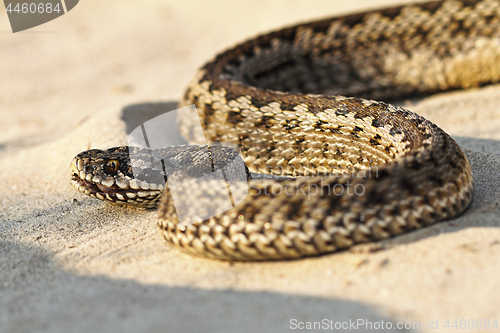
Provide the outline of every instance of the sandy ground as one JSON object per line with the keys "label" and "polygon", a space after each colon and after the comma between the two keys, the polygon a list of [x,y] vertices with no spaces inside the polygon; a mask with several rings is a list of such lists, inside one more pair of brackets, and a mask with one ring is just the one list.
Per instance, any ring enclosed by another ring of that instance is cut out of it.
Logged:
{"label": "sandy ground", "polygon": [[[476,187],[475,200],[466,215],[386,242],[386,250],[370,253],[359,250],[296,261],[265,263],[229,263],[191,257],[165,246],[155,226],[156,213],[120,207],[85,197],[69,185],[69,163],[75,154],[89,148],[105,148],[125,143],[125,120],[138,121],[146,115],[173,105],[199,66],[219,51],[255,34],[296,22],[373,7],[372,1],[202,1],[198,2],[87,0],[59,19],[22,33],[11,34],[5,10],[0,10],[0,118],[0,236],[0,332],[287,332],[300,322],[329,321],[341,323],[370,321],[375,329],[380,323],[419,322],[423,325],[408,332],[448,332],[456,319],[484,326],[487,320],[500,326],[500,178],[500,86],[441,94],[409,103],[409,107],[446,129],[466,150],[473,168]],[[363,324],[352,332],[372,331]],[[389,0],[376,2],[378,7],[396,2]]]}

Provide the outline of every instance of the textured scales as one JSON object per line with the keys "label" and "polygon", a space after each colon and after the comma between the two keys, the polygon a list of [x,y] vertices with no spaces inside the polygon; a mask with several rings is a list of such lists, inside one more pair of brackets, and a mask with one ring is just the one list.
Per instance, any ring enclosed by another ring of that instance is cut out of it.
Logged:
{"label": "textured scales", "polygon": [[[343,95],[381,99],[471,87],[500,81],[500,2],[491,0],[477,1],[464,0],[436,2],[394,8],[298,25],[252,39],[221,54],[199,71],[187,90],[180,106],[196,104],[207,140],[230,142],[239,146],[245,162],[251,172],[285,176],[309,176],[292,179],[249,180],[249,195],[233,209],[204,221],[188,225],[179,224],[168,186],[161,197],[158,212],[160,228],[167,242],[190,254],[226,260],[264,260],[297,258],[338,251],[359,243],[383,239],[457,216],[466,209],[472,199],[473,187],[470,165],[460,147],[437,126],[408,110],[372,100],[338,96]],[[188,119],[180,119],[182,133],[189,140],[200,137]],[[209,186],[192,190],[205,191]]]}

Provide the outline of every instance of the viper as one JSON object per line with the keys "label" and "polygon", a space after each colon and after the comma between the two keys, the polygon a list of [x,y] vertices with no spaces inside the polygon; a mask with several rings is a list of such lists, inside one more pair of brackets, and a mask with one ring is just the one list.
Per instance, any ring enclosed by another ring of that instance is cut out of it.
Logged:
{"label": "viper", "polygon": [[[496,0],[446,0],[372,11],[301,24],[253,38],[220,54],[198,71],[182,98],[179,107],[195,105],[207,144],[160,148],[117,147],[106,150],[91,150],[78,154],[71,163],[72,183],[81,193],[104,200],[144,207],[158,207],[158,224],[165,240],[173,246],[193,255],[226,260],[272,260],[301,258],[344,250],[358,243],[377,241],[456,217],[466,210],[473,197],[473,183],[470,165],[463,151],[451,137],[431,122],[404,108],[385,103],[409,95],[431,94],[442,91],[475,87],[500,81],[500,2]],[[228,190],[234,196],[242,194],[241,200],[232,200],[228,208],[207,215],[207,208],[192,198],[208,198],[215,203],[228,199]],[[199,135],[193,119],[181,118],[178,125],[187,141],[194,143]],[[237,146],[241,152],[216,144],[211,142],[223,142]],[[177,202],[191,202],[183,208]],[[209,176],[223,173],[223,178]],[[177,176],[189,181],[175,181]],[[219,186],[221,178],[227,186]]]}

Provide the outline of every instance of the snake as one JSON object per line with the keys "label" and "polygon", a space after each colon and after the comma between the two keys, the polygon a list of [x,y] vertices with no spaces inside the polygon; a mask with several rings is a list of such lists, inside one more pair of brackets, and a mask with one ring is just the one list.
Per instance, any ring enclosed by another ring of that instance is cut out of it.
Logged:
{"label": "snake", "polygon": [[[98,199],[157,210],[159,231],[169,245],[191,255],[221,260],[250,261],[296,259],[341,251],[362,243],[379,241],[459,216],[468,208],[473,196],[473,180],[471,167],[462,149],[446,132],[425,118],[402,107],[387,103],[412,95],[423,96],[445,91],[478,87],[500,81],[500,2],[496,0],[446,0],[412,4],[303,23],[258,36],[222,52],[198,70],[179,103],[179,107],[194,105],[207,143],[158,148],[123,146],[105,150],[93,149],[78,154],[71,163],[71,182],[80,192]],[[223,171],[226,183],[240,184],[233,191],[245,195],[226,210],[201,218],[203,207],[193,199],[198,193],[217,200],[223,191],[215,191],[217,178],[204,177]],[[181,220],[171,184],[178,173],[198,183],[179,182],[194,217],[187,222]],[[180,130],[188,142],[195,142],[198,135],[191,119],[177,119]],[[236,151],[223,143],[237,146],[240,151]],[[153,181],[155,171],[160,181]]]}

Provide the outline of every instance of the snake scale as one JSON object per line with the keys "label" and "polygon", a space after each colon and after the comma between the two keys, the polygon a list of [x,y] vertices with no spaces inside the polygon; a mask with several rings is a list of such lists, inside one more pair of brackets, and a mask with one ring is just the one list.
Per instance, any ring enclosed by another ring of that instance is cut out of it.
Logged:
{"label": "snake scale", "polygon": [[[225,260],[274,260],[307,257],[346,249],[356,244],[384,239],[458,216],[467,208],[472,199],[473,187],[471,168],[462,150],[452,138],[431,122],[403,108],[379,101],[412,95],[475,87],[500,81],[500,2],[496,0],[446,0],[372,11],[297,25],[254,38],[222,53],[198,71],[181,100],[180,106],[195,104],[207,142],[229,142],[238,146],[247,168],[248,194],[244,200],[228,211],[195,223],[180,223],[168,184],[147,182],[148,163],[144,161],[146,179],[131,173],[130,151],[142,154],[141,148],[123,147],[82,152],[71,163],[73,185],[85,194],[104,200],[149,207],[158,206],[158,224],[166,241],[189,254]],[[202,159],[209,167],[195,166],[212,172],[226,161],[239,159],[229,148],[208,146],[168,147],[155,153],[173,161],[174,169],[185,163],[192,166]],[[195,130],[183,119],[179,119],[183,134],[189,140]],[[265,179],[253,179],[253,173],[283,176]],[[187,191],[210,191],[210,182]]]}

